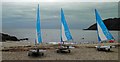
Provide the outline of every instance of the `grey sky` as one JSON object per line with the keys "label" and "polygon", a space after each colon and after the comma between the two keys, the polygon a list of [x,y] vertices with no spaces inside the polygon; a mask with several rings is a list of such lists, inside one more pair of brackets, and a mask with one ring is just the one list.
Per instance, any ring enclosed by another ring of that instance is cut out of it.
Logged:
{"label": "grey sky", "polygon": [[[90,25],[95,23],[95,19],[94,10],[95,8],[98,9],[98,10],[100,14],[103,19],[112,18],[118,17],[118,3],[116,2],[105,2],[107,3],[99,2],[61,2],[63,3],[57,2],[43,2],[39,3],[40,5],[41,24],[42,26],[40,27],[45,28],[50,28],[48,29],[55,28],[59,28],[60,24],[60,9],[63,8],[66,20],[68,24],[71,29],[81,29],[88,28]],[[3,29],[7,29],[11,28],[9,29],[23,28],[27,29],[28,28],[35,28],[36,19],[36,15],[37,3],[33,2],[35,3],[28,3],[24,2],[20,3],[16,2],[7,2],[5,3],[6,2],[2,3],[2,19]]]}
{"label": "grey sky", "polygon": [[1,0],[4,2],[118,2],[120,0]]}

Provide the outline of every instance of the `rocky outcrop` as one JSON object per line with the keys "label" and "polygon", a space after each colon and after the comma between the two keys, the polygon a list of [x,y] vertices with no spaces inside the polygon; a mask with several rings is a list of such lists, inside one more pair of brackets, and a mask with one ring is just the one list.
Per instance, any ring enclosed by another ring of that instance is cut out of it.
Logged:
{"label": "rocky outcrop", "polygon": [[0,33],[0,39],[2,42],[9,41],[18,41],[20,40],[16,38],[18,37],[7,35],[9,34]]}

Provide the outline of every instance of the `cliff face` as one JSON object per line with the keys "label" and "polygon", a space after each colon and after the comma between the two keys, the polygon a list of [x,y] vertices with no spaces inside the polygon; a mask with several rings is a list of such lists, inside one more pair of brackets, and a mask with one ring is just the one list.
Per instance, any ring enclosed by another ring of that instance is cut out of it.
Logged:
{"label": "cliff face", "polygon": [[[113,30],[120,31],[120,18],[111,18],[103,20],[104,23],[108,29],[109,30]],[[96,30],[97,29],[96,24],[97,23],[94,24],[89,27],[89,28],[83,30]]]}
{"label": "cliff face", "polygon": [[1,39],[3,43],[4,42],[8,40],[9,41],[20,41],[16,38],[18,37],[12,36],[11,36],[7,34],[0,33],[0,41]]}

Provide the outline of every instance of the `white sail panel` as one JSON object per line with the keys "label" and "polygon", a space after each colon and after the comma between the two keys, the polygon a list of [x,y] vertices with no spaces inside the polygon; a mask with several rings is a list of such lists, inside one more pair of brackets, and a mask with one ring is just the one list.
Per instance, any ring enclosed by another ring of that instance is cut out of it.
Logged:
{"label": "white sail panel", "polygon": [[97,22],[98,34],[101,40],[102,41],[107,40],[106,36],[104,35],[103,31],[98,22]]}
{"label": "white sail panel", "polygon": [[63,25],[63,22],[62,24],[62,41],[67,41],[67,38],[65,34],[65,29]]}

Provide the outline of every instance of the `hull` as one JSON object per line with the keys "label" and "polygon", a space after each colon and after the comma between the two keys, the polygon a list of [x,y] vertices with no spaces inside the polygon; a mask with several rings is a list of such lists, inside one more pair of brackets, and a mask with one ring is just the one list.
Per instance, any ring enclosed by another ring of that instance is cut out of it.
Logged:
{"label": "hull", "polygon": [[30,50],[28,53],[28,56],[32,56],[36,57],[40,56],[44,56],[44,55],[43,51],[42,51],[38,49],[34,50]]}
{"label": "hull", "polygon": [[110,45],[106,46],[95,46],[98,51],[109,51],[113,48],[115,48],[115,46],[110,46],[112,45],[108,46]]}

